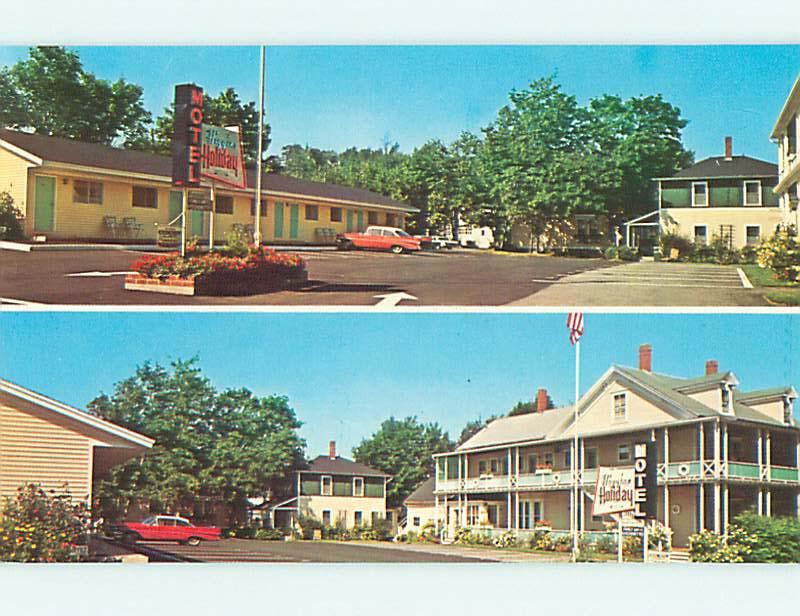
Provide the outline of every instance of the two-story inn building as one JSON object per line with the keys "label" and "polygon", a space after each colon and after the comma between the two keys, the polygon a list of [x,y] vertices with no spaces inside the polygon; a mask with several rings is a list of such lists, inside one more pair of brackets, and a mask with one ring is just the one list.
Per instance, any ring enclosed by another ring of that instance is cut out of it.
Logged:
{"label": "two-story inn building", "polygon": [[[638,369],[614,365],[580,397],[577,425],[572,406],[546,410],[546,392],[539,390],[537,412],[494,420],[453,452],[436,455],[435,516],[451,534],[457,526],[526,532],[541,524],[556,530],[570,531],[570,495],[575,481],[579,483],[578,524],[581,531],[603,531],[610,518],[592,516],[592,500],[599,467],[632,467],[634,444],[656,440],[658,459],[657,519],[673,531],[673,546],[686,546],[689,535],[702,529],[723,532],[731,518],[749,509],[764,515],[797,515],[800,510],[800,431],[792,412],[797,393],[792,386],[745,392],[732,371],[719,372],[716,361],[707,361],[702,376],[685,378],[655,373],[652,369],[652,350],[648,344],[640,348]],[[571,473],[574,431],[578,430],[577,475]]]}
{"label": "two-story inn building", "polygon": [[295,477],[295,495],[289,499],[270,507],[271,526],[286,528],[294,525],[298,516],[315,518],[327,526],[336,526],[347,528],[371,526],[388,519],[386,504],[386,485],[391,477],[385,473],[336,454],[336,442],[330,441],[328,455],[321,455],[310,461],[307,468],[297,471]]}
{"label": "two-story inn building", "polygon": [[798,156],[798,141],[800,137],[800,77],[798,77],[791,90],[779,115],[771,134],[771,139],[777,142],[779,179],[774,191],[778,194],[784,224],[800,228],[800,215],[798,215],[798,203],[800,199],[800,156]]}

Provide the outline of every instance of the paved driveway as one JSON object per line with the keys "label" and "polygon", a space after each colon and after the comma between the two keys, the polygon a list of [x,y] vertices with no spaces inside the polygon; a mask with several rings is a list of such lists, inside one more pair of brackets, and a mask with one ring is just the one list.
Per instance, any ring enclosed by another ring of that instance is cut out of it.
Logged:
{"label": "paved driveway", "polygon": [[549,286],[527,297],[514,301],[509,305],[524,306],[762,306],[768,305],[759,291],[753,289],[743,272],[737,266],[655,262],[644,261],[554,278]]}

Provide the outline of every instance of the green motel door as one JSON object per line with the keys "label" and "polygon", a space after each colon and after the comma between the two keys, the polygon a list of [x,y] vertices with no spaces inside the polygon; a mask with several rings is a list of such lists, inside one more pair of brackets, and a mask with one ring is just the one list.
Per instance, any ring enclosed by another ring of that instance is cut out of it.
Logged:
{"label": "green motel door", "polygon": [[362,231],[365,229],[364,222],[364,212],[360,209],[357,214],[358,218],[358,231]]}
{"label": "green motel door", "polygon": [[37,176],[35,180],[35,194],[34,227],[34,231],[52,231],[54,227],[55,187],[55,179],[51,177],[43,177]]}
{"label": "green motel door", "polygon": [[299,239],[299,204],[290,204],[290,239]]}
{"label": "green motel door", "polygon": [[280,239],[283,237],[284,215],[284,204],[281,202],[276,202],[274,206],[274,233],[273,235],[275,239]]}
{"label": "green motel door", "polygon": [[[196,236],[201,236],[203,232],[203,211],[190,210],[187,229],[189,237]],[[178,218],[182,211],[182,191],[171,191],[168,208],[168,213],[169,221],[171,222]],[[180,220],[177,220],[174,225],[180,226]]]}
{"label": "green motel door", "polygon": [[353,227],[353,211],[351,210],[347,210],[346,227],[346,232],[351,232],[354,230]]}

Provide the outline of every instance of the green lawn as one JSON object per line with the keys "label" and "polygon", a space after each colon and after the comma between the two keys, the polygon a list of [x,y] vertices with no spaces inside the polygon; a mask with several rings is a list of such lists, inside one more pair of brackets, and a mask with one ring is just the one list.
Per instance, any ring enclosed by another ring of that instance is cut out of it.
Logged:
{"label": "green lawn", "polygon": [[795,306],[800,305],[800,284],[778,279],[776,274],[773,270],[766,268],[762,268],[754,264],[749,264],[740,266],[754,287],[758,288],[762,291],[765,298],[772,303],[780,305],[791,306]]}

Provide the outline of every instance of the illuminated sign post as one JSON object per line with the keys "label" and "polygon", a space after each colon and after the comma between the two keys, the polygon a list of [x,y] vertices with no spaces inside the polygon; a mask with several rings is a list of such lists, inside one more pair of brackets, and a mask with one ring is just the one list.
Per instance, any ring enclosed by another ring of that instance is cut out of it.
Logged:
{"label": "illuminated sign post", "polygon": [[175,87],[175,101],[174,126],[171,153],[172,153],[172,184],[183,189],[181,225],[181,255],[185,256],[188,201],[188,189],[200,186],[202,168],[201,153],[203,113],[203,89],[193,84],[182,84]]}

